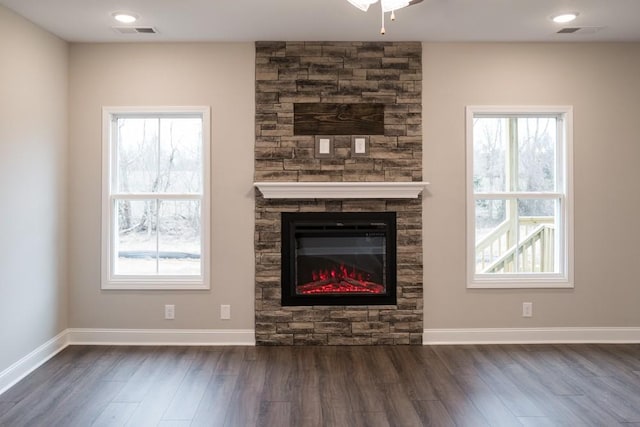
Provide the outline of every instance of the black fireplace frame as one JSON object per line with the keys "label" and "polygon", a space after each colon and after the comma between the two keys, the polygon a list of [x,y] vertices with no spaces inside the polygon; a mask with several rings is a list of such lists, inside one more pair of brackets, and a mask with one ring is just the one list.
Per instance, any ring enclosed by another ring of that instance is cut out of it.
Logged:
{"label": "black fireplace frame", "polygon": [[[281,217],[281,265],[281,306],[304,306],[397,305],[397,265],[396,250],[397,246],[396,237],[396,212],[282,212]],[[295,248],[297,227],[322,227],[324,223],[328,227],[342,227],[338,223],[351,228],[367,223],[384,223],[384,227],[386,251],[385,293],[379,294],[347,294],[296,295],[295,288],[296,277],[295,270]]]}

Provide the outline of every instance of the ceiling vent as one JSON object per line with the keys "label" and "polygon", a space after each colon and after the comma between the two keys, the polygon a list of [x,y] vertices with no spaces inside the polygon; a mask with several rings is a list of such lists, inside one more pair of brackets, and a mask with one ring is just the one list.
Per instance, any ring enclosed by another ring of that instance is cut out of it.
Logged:
{"label": "ceiling vent", "polygon": [[117,32],[123,34],[157,34],[157,30],[155,28],[151,27],[111,27]]}
{"label": "ceiling vent", "polygon": [[569,27],[563,28],[558,31],[557,30],[557,34],[593,34],[603,29],[603,27],[593,26],[589,27]]}

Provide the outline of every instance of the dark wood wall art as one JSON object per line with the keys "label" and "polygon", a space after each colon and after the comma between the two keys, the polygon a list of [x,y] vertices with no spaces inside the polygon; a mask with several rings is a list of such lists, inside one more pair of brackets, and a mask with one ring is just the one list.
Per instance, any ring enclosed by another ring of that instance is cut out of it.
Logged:
{"label": "dark wood wall art", "polygon": [[384,135],[384,104],[341,104],[319,103],[294,103],[294,135]]}

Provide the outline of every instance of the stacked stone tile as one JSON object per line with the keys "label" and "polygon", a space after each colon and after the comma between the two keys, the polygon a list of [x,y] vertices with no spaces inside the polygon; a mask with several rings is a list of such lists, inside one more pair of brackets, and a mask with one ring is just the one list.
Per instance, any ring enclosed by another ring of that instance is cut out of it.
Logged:
{"label": "stacked stone tile", "polygon": [[[266,200],[256,190],[255,250],[256,274],[256,341],[258,345],[336,345],[421,344],[423,327],[422,204],[421,199],[371,200]],[[256,114],[255,181],[422,181],[421,74],[421,44],[411,42],[256,42]],[[397,306],[337,306],[281,307],[280,213],[286,211],[329,211],[334,212],[397,211]],[[366,157],[350,157],[350,135],[335,136],[335,156],[329,159],[315,159],[314,154],[314,137],[293,135],[293,103],[385,103],[385,133],[370,137],[370,155]]]}

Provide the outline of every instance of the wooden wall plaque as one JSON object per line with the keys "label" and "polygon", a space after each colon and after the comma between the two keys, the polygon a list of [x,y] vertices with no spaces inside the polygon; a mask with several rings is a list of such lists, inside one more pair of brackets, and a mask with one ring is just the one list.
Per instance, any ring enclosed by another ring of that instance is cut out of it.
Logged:
{"label": "wooden wall plaque", "polygon": [[384,104],[340,104],[318,103],[294,103],[294,135],[384,135]]}

